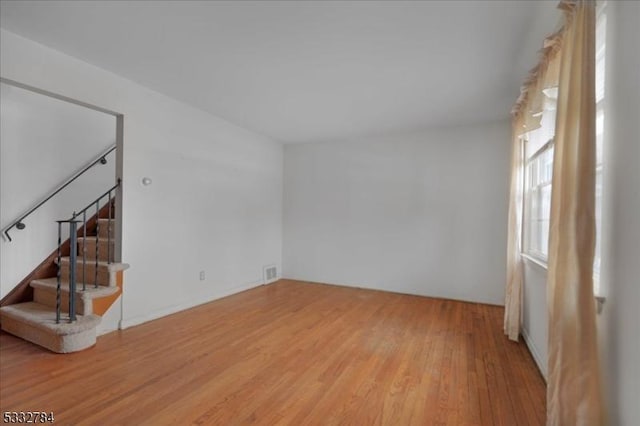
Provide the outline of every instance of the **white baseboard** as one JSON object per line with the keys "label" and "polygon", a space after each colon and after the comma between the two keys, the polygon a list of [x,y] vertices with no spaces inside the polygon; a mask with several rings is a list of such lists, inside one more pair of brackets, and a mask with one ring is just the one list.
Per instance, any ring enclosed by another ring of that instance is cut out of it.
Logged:
{"label": "white baseboard", "polygon": [[528,334],[526,329],[523,328],[521,333],[526,344],[534,359],[539,370],[546,381],[547,381],[547,368],[546,363],[543,363],[542,358],[540,354],[532,340]]}
{"label": "white baseboard", "polygon": [[390,289],[386,287],[359,283],[355,284],[351,283],[338,283],[326,280],[309,279],[290,276],[282,274],[284,276],[277,279],[282,279],[333,286],[346,287],[368,290],[380,291],[390,293],[424,297],[438,299],[456,301],[470,303],[484,304],[494,306],[504,306],[504,299],[496,300],[462,298],[458,295],[445,294],[419,291],[410,289]]}
{"label": "white baseboard", "polygon": [[255,281],[244,285],[230,288],[223,290],[215,295],[214,297],[206,299],[191,299],[176,305],[173,305],[158,309],[144,315],[134,316],[130,318],[123,318],[120,322],[119,329],[124,329],[147,322],[188,309],[240,292],[263,285],[263,281]]}
{"label": "white baseboard", "polygon": [[104,335],[118,330],[118,328],[116,327],[106,327],[108,328],[98,329],[97,331],[97,335],[98,337]]}

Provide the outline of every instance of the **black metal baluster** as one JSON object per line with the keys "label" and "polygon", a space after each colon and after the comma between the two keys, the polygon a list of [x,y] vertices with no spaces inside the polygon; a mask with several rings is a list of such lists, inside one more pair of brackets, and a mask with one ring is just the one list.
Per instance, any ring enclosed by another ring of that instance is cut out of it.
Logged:
{"label": "black metal baluster", "polygon": [[95,245],[96,243],[95,252],[95,264],[94,287],[98,289],[98,272],[99,240],[99,228],[100,230],[99,221],[99,212],[100,208],[99,207],[100,202],[99,198],[96,202],[96,234]]}
{"label": "black metal baluster", "polygon": [[83,213],[83,242],[82,257],[83,255],[82,263],[83,261],[82,270],[82,291],[86,291],[86,259],[87,253],[86,244],[87,240],[86,235],[86,231],[87,226],[86,219],[86,209]]}
{"label": "black metal baluster", "polygon": [[61,309],[61,232],[62,222],[58,221],[58,238],[57,261],[57,277],[56,300],[56,323],[60,323]]}
{"label": "black metal baluster", "polygon": [[108,225],[107,250],[107,254],[108,264],[111,264],[111,238],[112,214],[111,210],[112,208],[111,195],[111,191],[109,191],[108,196],[108,202],[109,206],[108,211]]}
{"label": "black metal baluster", "polygon": [[73,322],[76,321],[76,278],[77,256],[77,221],[71,220],[69,223],[70,254],[69,259],[69,298],[68,302],[69,306],[69,322]]}

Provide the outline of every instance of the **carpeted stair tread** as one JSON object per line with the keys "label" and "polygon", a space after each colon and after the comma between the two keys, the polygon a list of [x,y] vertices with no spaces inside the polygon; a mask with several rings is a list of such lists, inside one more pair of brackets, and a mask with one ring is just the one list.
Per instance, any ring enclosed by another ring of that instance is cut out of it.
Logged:
{"label": "carpeted stair tread", "polygon": [[98,315],[77,315],[77,321],[69,324],[63,315],[59,324],[55,322],[55,309],[35,302],[27,302],[18,304],[6,306],[0,308],[0,317],[9,317],[39,329],[44,330],[49,333],[61,336],[76,334],[93,329],[100,323],[101,319]]}
{"label": "carpeted stair tread", "polygon": [[[96,239],[96,236],[87,235],[85,239],[85,237],[77,237],[77,241],[81,244],[82,243],[86,240],[87,243],[95,243]],[[102,245],[106,245],[108,243],[113,246],[115,246],[115,240],[113,239],[109,239],[97,238],[98,242]]]}
{"label": "carpeted stair tread", "polygon": [[115,221],[112,219],[110,224],[108,219],[104,218],[100,218],[98,221],[98,231],[97,233],[101,239],[109,239],[114,240],[115,234]]}
{"label": "carpeted stair tread", "polygon": [[[83,242],[86,238],[87,242],[95,242],[96,240],[96,236],[94,235],[87,235],[86,237],[80,236],[77,237],[78,242]],[[98,238],[98,242],[106,244],[108,242],[113,245],[115,245],[115,240],[113,239],[106,239]]]}
{"label": "carpeted stair tread", "polygon": [[[98,268],[105,268],[112,272],[122,271],[128,269],[129,265],[125,263],[118,263],[114,262],[110,263],[105,260],[97,260]],[[69,256],[64,256],[66,257],[61,257],[61,261],[62,265],[68,265],[70,260]],[[95,258],[87,258],[87,265],[95,265],[96,263]],[[83,257],[78,255],[77,260],[77,264],[81,265],[83,261]],[[57,259],[55,259],[55,263],[57,263]]]}
{"label": "carpeted stair tread", "polygon": [[[76,283],[76,293],[85,298],[96,298],[108,296],[114,294],[118,291],[117,287],[98,286],[98,289],[92,284],[87,284],[85,289],[83,292],[81,283]],[[51,278],[31,280],[31,287],[45,290],[55,292],[57,291],[57,277]],[[69,285],[68,281],[61,281],[61,288],[62,292],[69,293]]]}

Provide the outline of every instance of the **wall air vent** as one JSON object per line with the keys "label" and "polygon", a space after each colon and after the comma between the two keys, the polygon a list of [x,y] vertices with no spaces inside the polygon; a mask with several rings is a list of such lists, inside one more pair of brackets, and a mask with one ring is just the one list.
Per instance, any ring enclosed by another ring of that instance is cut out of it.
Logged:
{"label": "wall air vent", "polygon": [[263,269],[264,283],[267,284],[273,282],[277,280],[277,267],[274,265],[268,265],[270,266],[265,266]]}

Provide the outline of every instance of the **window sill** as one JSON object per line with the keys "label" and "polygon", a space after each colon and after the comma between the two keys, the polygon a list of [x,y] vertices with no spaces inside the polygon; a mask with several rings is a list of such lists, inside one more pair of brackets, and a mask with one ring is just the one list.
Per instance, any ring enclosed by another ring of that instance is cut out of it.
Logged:
{"label": "window sill", "polygon": [[545,271],[549,270],[546,262],[542,260],[532,256],[526,253],[521,253],[522,258],[526,259],[528,262],[532,263],[545,270]]}
{"label": "window sill", "polygon": [[[548,266],[546,262],[530,255],[526,253],[521,253],[520,256],[528,262],[536,265],[548,272]],[[596,293],[594,297],[596,304],[596,313],[601,315],[603,308],[607,298]],[[598,281],[599,277],[598,275],[594,275],[594,283]]]}

